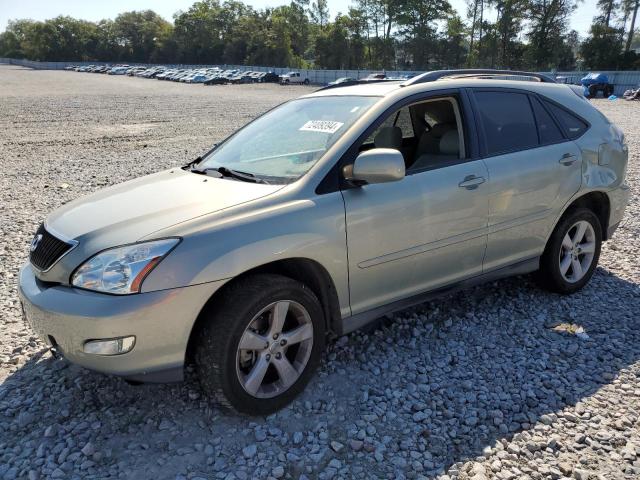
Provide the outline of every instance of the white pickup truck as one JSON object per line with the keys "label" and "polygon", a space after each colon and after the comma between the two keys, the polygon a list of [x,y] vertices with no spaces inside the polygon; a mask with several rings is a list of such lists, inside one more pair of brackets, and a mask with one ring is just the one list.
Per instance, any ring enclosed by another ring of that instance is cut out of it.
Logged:
{"label": "white pickup truck", "polygon": [[293,84],[300,84],[309,85],[309,79],[298,72],[289,72],[280,77],[280,85]]}

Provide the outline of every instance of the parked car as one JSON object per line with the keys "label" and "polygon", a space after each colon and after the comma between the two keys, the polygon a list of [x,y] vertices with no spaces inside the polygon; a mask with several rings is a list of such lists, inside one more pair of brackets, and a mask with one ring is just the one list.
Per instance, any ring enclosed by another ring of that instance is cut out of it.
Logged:
{"label": "parked car", "polygon": [[358,82],[358,80],[354,78],[348,77],[342,77],[328,83],[329,86],[340,85],[347,86],[343,84],[354,84]]}
{"label": "parked car", "polygon": [[285,74],[280,77],[280,83],[284,85],[289,84],[300,84],[309,85],[309,79],[304,76],[299,72],[290,72]]}
{"label": "parked car", "polygon": [[263,83],[279,83],[280,81],[280,77],[275,73],[271,71],[270,72],[266,72],[262,75],[260,76],[259,81]]}
{"label": "parked car", "polygon": [[373,73],[365,77],[364,80],[383,80],[387,78],[387,76],[385,73],[379,72],[381,73]]}
{"label": "parked car", "polygon": [[203,82],[204,85],[223,85],[228,83],[228,79],[220,75],[219,76],[215,76],[208,79]]}
{"label": "parked car", "polygon": [[130,76],[134,76],[138,73],[144,72],[147,69],[144,67],[131,67],[126,71],[126,75]]}
{"label": "parked car", "polygon": [[185,363],[194,360],[203,390],[223,404],[251,414],[269,414],[291,401],[307,384],[320,360],[327,340],[353,331],[386,314],[461,288],[511,275],[533,272],[543,287],[562,294],[576,293],[588,283],[597,265],[602,242],[611,238],[622,218],[630,193],[625,181],[628,152],[623,133],[570,87],[539,74],[528,74],[540,81],[508,81],[503,70],[429,72],[405,82],[384,82],[320,90],[281,105],[253,121],[190,164],[135,179],[65,204],[47,216],[31,242],[29,262],[19,272],[19,295],[27,321],[54,353],[85,367],[139,381],[181,380]]}
{"label": "parked car", "polygon": [[119,66],[111,68],[107,73],[109,75],[126,75],[126,73],[129,67],[125,66]]}
{"label": "parked car", "polygon": [[254,77],[248,72],[240,72],[233,76],[229,79],[230,83],[235,84],[239,84],[254,83]]}
{"label": "parked car", "polygon": [[188,83],[203,83],[210,78],[209,77],[208,75],[204,73],[196,73],[191,77],[189,78]]}

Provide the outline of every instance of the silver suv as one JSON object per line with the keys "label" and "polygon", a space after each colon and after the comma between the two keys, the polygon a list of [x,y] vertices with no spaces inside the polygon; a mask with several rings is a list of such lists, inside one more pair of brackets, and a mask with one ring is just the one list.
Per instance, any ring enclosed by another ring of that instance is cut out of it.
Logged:
{"label": "silver suv", "polygon": [[185,362],[195,362],[204,391],[223,404],[254,415],[270,413],[290,402],[305,386],[321,358],[326,340],[352,331],[385,314],[463,287],[511,275],[533,272],[544,288],[567,295],[584,287],[596,269],[602,241],[610,239],[621,220],[630,192],[624,181],[628,154],[623,133],[569,86],[557,84],[546,76],[485,71],[430,72],[405,82],[385,82],[324,89],[283,104],[248,124],[190,165],[131,180],[67,204],[48,216],[33,238],[29,262],[21,269],[19,290],[26,318],[55,354],[93,370],[122,376],[132,381],[174,381],[182,379]]}

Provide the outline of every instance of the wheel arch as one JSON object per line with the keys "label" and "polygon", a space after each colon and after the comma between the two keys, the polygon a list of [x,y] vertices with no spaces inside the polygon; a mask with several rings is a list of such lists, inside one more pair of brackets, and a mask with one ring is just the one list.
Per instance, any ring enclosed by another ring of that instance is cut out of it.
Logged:
{"label": "wheel arch", "polygon": [[594,213],[599,219],[602,232],[602,240],[605,241],[607,240],[611,203],[607,193],[600,191],[592,191],[574,199],[571,203],[570,202],[556,222],[554,226],[558,224],[559,221],[571,211],[577,208],[587,208],[594,212]]}
{"label": "wheel arch", "polygon": [[324,315],[326,331],[329,337],[336,337],[342,334],[342,320],[338,295],[333,281],[326,268],[316,261],[307,258],[297,257],[295,258],[281,259],[258,266],[246,271],[230,280],[212,295],[202,308],[190,332],[186,355],[186,363],[191,363],[197,333],[205,322],[207,310],[215,303],[217,299],[223,297],[230,287],[241,280],[256,274],[278,274],[300,282],[312,290],[320,302]]}

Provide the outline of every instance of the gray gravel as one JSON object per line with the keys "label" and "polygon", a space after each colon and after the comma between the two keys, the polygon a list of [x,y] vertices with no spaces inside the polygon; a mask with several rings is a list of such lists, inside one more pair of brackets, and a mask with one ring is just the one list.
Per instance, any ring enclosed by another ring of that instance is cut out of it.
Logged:
{"label": "gray gravel", "polygon": [[[150,478],[157,479],[341,478],[538,479],[636,479],[640,477],[640,198],[639,133],[640,103],[596,101],[596,105],[626,131],[632,157],[628,175],[633,195],[624,224],[603,250],[600,267],[588,288],[571,298],[540,292],[527,277],[496,282],[387,317],[374,329],[341,338],[329,348],[318,375],[294,404],[267,419],[232,416],[207,402],[191,375],[185,384],[130,386],[120,379],[104,376],[52,359],[21,318],[15,282],[33,232],[46,213],[72,199],[102,187],[190,160],[235,128],[271,106],[307,91],[304,87],[244,86],[207,87],[81,73],[33,71],[0,65],[0,465],[0,479]],[[583,339],[549,329],[560,321],[581,324],[590,338]]]}

